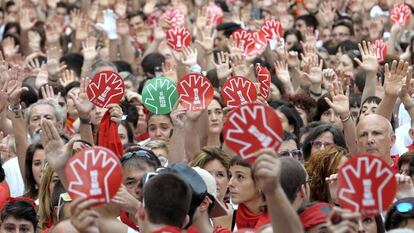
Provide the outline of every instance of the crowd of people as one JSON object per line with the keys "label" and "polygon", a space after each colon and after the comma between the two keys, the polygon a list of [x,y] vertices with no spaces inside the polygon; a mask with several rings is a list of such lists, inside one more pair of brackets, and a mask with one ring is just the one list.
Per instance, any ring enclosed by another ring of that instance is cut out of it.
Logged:
{"label": "crowd of people", "polygon": [[[263,232],[293,233],[414,232],[414,114],[412,68],[414,60],[414,0],[218,0],[214,1],[198,0],[62,0],[10,0],[0,2],[0,155],[0,232],[73,232],[86,233],[141,232],[145,233],[166,232]],[[271,72],[269,94],[265,95],[259,90],[255,102],[272,108],[279,118],[284,131],[280,147],[256,150],[254,163],[247,162],[227,145],[223,137],[223,124],[235,107],[227,106],[221,94],[222,85],[233,76],[242,76],[259,85],[256,69],[257,63]],[[337,196],[339,168],[351,158],[363,154],[369,154],[381,159],[394,170],[398,189],[394,201],[386,211],[375,216],[369,216],[341,207]],[[97,199],[74,198],[69,195],[65,166],[75,153],[118,137],[122,145],[120,161],[123,177],[121,186],[110,203],[97,206]],[[169,114],[155,114],[145,107],[142,94],[146,81],[163,76],[176,84],[185,74],[198,72],[209,79],[214,89],[214,98],[204,110],[193,112],[176,105]],[[101,71],[117,72],[125,83],[125,94],[120,103],[101,108],[91,103],[86,92],[91,78]],[[235,39],[234,32],[258,32],[266,19],[274,18],[283,28],[279,37],[273,38],[261,49],[251,52]],[[188,29],[192,38],[189,47],[181,49],[171,47],[166,30],[178,24]],[[102,134],[103,119],[108,115],[117,128],[116,134]],[[409,11],[403,20],[394,21],[394,6],[408,6]]]}

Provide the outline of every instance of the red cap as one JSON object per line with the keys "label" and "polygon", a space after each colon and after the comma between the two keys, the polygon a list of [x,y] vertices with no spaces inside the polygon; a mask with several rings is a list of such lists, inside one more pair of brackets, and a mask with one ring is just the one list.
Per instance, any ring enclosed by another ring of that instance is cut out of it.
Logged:
{"label": "red cap", "polygon": [[317,225],[322,224],[326,222],[326,219],[330,213],[332,209],[331,205],[330,204],[321,202],[321,203],[314,204],[314,205],[304,210],[299,216],[304,227],[306,231],[307,230]]}

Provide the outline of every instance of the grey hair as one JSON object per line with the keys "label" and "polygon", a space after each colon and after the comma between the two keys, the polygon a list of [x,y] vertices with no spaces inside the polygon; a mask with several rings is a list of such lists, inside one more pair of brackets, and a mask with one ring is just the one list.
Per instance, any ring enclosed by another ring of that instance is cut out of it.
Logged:
{"label": "grey hair", "polygon": [[62,108],[56,101],[46,100],[47,99],[42,99],[40,100],[39,100],[35,103],[31,105],[25,110],[24,117],[26,124],[30,124],[29,123],[30,116],[33,108],[34,107],[41,105],[48,105],[52,107],[53,108],[57,123],[58,122],[63,123],[63,117],[64,119]]}
{"label": "grey hair", "polygon": [[90,68],[88,73],[88,77],[91,78],[96,74],[98,69],[104,66],[108,66],[114,68],[114,69],[117,73],[117,68],[115,64],[112,62],[108,60],[104,60],[100,59],[101,60],[97,60]]}

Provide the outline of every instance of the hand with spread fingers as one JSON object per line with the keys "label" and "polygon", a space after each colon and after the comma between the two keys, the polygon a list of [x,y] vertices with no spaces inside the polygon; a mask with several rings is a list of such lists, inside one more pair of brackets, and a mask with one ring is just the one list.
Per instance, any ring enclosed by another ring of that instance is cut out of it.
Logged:
{"label": "hand with spread fingers", "polygon": [[391,65],[391,67],[390,68],[389,64],[385,64],[384,83],[383,88],[384,86],[384,91],[385,95],[396,97],[400,93],[401,89],[405,83],[405,79],[407,76],[409,68],[409,63],[402,60],[398,61],[394,60]]}
{"label": "hand with spread fingers", "polygon": [[218,55],[217,53],[217,58],[218,62],[216,63],[213,58],[213,62],[215,66],[217,74],[217,78],[220,80],[228,78],[231,74],[233,70],[230,66],[230,57],[228,53],[221,51]]}

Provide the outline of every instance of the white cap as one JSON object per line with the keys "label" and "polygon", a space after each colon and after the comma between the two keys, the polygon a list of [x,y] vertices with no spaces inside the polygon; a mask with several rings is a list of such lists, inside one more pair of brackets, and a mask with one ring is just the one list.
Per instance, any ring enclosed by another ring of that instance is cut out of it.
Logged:
{"label": "white cap", "polygon": [[223,203],[220,202],[217,198],[217,187],[215,178],[207,171],[199,167],[192,167],[201,177],[206,185],[208,194],[212,196],[214,199],[214,204],[211,211],[210,216],[212,218],[223,216],[228,214],[226,208]]}

